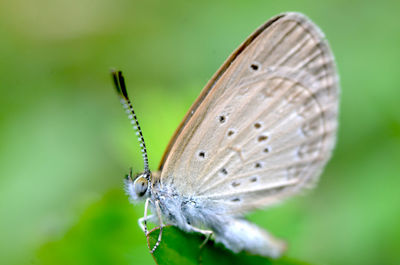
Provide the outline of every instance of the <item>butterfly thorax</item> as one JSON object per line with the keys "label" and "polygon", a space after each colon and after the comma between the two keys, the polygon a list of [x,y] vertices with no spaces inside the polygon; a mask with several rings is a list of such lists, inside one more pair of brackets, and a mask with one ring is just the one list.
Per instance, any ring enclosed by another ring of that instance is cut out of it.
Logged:
{"label": "butterfly thorax", "polygon": [[193,227],[200,229],[207,229],[216,232],[220,231],[226,222],[231,218],[224,214],[224,209],[211,201],[203,198],[199,198],[195,196],[186,196],[182,195],[171,185],[161,185],[160,182],[155,182],[152,188],[150,195],[152,208],[157,200],[161,211],[164,223],[174,225],[187,232],[193,231]]}

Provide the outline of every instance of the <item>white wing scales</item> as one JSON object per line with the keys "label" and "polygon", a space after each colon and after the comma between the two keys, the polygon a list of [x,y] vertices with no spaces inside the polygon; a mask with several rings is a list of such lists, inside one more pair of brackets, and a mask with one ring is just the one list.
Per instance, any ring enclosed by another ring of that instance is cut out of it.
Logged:
{"label": "white wing scales", "polygon": [[328,45],[319,29],[301,14],[289,13],[277,18],[274,22],[260,32],[240,53],[213,86],[181,130],[170,149],[161,173],[161,183],[167,185],[172,183],[181,195],[201,197],[216,200],[228,205],[231,212],[244,212],[255,208],[272,204],[301,190],[317,180],[333,149],[337,124],[338,92],[337,77],[332,55]]}

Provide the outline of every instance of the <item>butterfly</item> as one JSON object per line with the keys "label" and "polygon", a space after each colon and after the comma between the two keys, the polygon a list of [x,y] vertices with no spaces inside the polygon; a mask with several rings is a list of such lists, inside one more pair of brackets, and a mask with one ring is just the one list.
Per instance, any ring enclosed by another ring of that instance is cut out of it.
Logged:
{"label": "butterfly", "polygon": [[[244,219],[245,214],[256,209],[268,207],[314,186],[330,157],[336,141],[339,90],[338,77],[332,52],[321,30],[305,16],[299,13],[283,13],[269,20],[245,40],[229,57],[208,83],[187,113],[169,143],[156,172],[151,172],[149,168],[146,145],[137,119],[126,90],[126,86],[121,72],[112,72],[115,86],[138,137],[144,161],[144,172],[134,176],[131,171],[125,180],[126,191],[132,201],[145,200],[145,216],[138,221],[147,237],[147,220],[158,223],[160,227],[158,240],[151,252],[155,251],[162,239],[162,228],[167,224],[174,225],[187,232],[198,232],[208,236],[213,235],[214,240],[234,252],[247,251],[254,254],[277,258],[285,251],[285,243],[254,224]],[[154,214],[148,215],[149,206]]]}

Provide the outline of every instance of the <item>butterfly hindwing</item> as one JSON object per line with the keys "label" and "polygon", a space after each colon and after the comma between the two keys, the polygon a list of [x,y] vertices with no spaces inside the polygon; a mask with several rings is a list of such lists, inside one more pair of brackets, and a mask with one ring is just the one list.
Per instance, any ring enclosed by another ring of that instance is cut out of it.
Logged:
{"label": "butterfly hindwing", "polygon": [[338,88],[336,69],[330,49],[322,33],[312,22],[302,15],[295,13],[287,13],[273,18],[260,28],[235,51],[206,87],[187,115],[171,141],[162,161],[160,179],[162,184],[171,184],[181,195],[202,197],[226,204],[231,212],[245,212],[254,208],[273,204],[281,199],[292,195],[315,182],[329,158],[334,145],[337,124]]}

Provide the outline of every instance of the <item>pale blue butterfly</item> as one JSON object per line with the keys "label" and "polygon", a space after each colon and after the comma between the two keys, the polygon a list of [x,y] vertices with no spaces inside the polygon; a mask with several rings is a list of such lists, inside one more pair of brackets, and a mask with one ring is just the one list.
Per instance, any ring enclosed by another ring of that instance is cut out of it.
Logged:
{"label": "pale blue butterfly", "polygon": [[[138,222],[147,236],[147,219],[160,225],[159,238],[151,252],[161,243],[162,229],[165,224],[172,224],[187,232],[199,232],[208,236],[213,235],[216,242],[220,242],[233,252],[246,251],[264,256],[279,257],[285,249],[285,243],[243,218],[244,214],[258,208],[270,206],[305,189],[313,186],[331,155],[336,139],[339,88],[337,73],[333,56],[328,44],[319,28],[301,13],[284,13],[269,20],[252,34],[227,60],[212,78],[188,112],[169,143],[157,172],[150,172],[145,144],[141,130],[126,91],[125,84],[121,72],[114,72],[113,77],[122,102],[137,133],[144,160],[144,172],[134,177],[130,172],[126,181],[126,190],[132,201],[146,199],[144,216]],[[147,216],[149,205],[154,215]]]}

